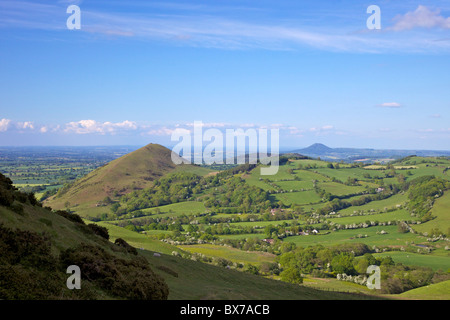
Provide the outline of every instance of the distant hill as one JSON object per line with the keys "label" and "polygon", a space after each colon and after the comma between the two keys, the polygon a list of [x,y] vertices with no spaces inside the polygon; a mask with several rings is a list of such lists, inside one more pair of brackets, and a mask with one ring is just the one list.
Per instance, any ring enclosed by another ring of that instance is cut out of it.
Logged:
{"label": "distant hill", "polygon": [[188,164],[179,165],[175,165],[172,160],[172,151],[162,145],[149,143],[150,144],[114,160],[82,177],[70,185],[64,187],[54,196],[46,200],[45,204],[57,209],[62,209],[68,204],[69,208],[81,204],[95,206],[97,202],[102,201],[107,197],[114,198],[132,191],[142,189],[151,186],[154,180],[174,171],[179,170],[193,171],[199,174],[204,173],[209,173],[208,169]]}
{"label": "distant hill", "polygon": [[302,154],[325,154],[331,152],[333,149],[323,144],[319,143],[316,143],[306,148],[295,151],[298,152]]}
{"label": "distant hill", "polygon": [[408,150],[386,149],[355,148],[332,148],[320,143],[316,143],[308,147],[291,151],[294,153],[299,153],[303,155],[315,158],[319,157],[325,160],[338,160],[351,161],[364,160],[365,162],[382,161],[380,162],[401,158],[412,155],[415,155],[423,157],[450,156],[450,151],[440,150]]}

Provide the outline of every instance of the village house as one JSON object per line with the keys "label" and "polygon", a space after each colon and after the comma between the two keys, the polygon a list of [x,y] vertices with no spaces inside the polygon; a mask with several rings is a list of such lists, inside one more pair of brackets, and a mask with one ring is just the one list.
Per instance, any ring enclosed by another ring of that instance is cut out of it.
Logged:
{"label": "village house", "polygon": [[264,239],[261,241],[263,241],[272,245],[274,243],[274,239]]}

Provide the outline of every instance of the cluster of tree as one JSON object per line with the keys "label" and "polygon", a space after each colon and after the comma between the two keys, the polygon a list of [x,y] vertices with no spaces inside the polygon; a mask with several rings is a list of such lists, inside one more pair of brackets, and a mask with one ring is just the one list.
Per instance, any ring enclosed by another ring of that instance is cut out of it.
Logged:
{"label": "cluster of tree", "polygon": [[216,212],[223,210],[228,209],[229,213],[246,212],[260,212],[272,206],[267,192],[259,188],[248,185],[242,178],[232,175],[250,169],[255,165],[244,165],[221,172],[214,176],[202,177],[192,173],[181,172],[172,174],[155,181],[153,186],[144,190],[134,191],[121,197],[120,203],[114,203],[111,207],[111,211],[115,214],[119,216],[142,209],[160,206],[190,200],[202,201],[206,207]]}
{"label": "cluster of tree", "polygon": [[244,173],[248,173],[258,165],[254,164],[244,163],[246,164],[242,164],[220,172],[216,175],[218,178],[222,178],[231,176],[237,174]]}
{"label": "cluster of tree", "polygon": [[43,201],[57,194],[59,189],[55,187],[56,188],[46,189],[45,190],[41,197],[40,196],[40,201]]}
{"label": "cluster of tree", "polygon": [[[272,205],[269,199],[269,194],[265,191],[255,186],[251,186],[245,182],[245,180],[237,176],[236,176],[225,179],[221,179],[218,184],[214,184],[209,190],[205,190],[203,195],[197,197],[197,200],[203,201],[204,205],[214,211],[217,211],[227,207],[234,208],[239,212],[245,213],[250,212],[259,212],[272,207]],[[217,175],[215,178],[218,179]]]}
{"label": "cluster of tree", "polygon": [[34,206],[42,206],[42,204],[36,199],[34,194],[20,191],[14,186],[12,180],[0,173],[0,205],[8,207],[14,211],[18,213],[23,213],[23,204],[28,204]]}
{"label": "cluster of tree", "polygon": [[320,245],[305,248],[301,247],[298,247],[294,250],[284,253],[277,257],[277,261],[282,266],[283,270],[292,269],[291,272],[295,271],[304,274],[313,274],[326,276],[326,272],[330,277],[338,273],[354,274],[353,260],[355,256],[362,255],[371,251],[365,244],[357,243],[352,244],[345,244],[332,247],[324,247]]}
{"label": "cluster of tree", "polygon": [[318,245],[305,248],[298,247],[294,250],[284,253],[277,257],[277,261],[280,265],[282,269],[281,276],[285,271],[289,276],[289,278],[298,279],[298,274],[310,274],[320,277],[333,277],[344,274],[353,276],[366,275],[367,269],[370,265],[375,265],[380,267],[381,275],[381,293],[396,294],[412,289],[450,279],[450,275],[442,271],[434,271],[430,268],[417,266],[407,266],[400,263],[395,263],[393,259],[389,256],[384,256],[374,257],[371,250],[364,244],[347,244],[330,247],[325,247]]}
{"label": "cluster of tree", "polygon": [[440,271],[434,271],[430,268],[417,266],[407,266],[400,263],[395,263],[388,265],[381,265],[381,293],[392,294],[398,294],[409,290],[450,279],[449,273],[444,273]]}
{"label": "cluster of tree", "polygon": [[155,180],[152,187],[137,191],[136,190],[128,194],[121,197],[120,201],[123,205],[117,204],[113,205],[111,210],[118,215],[120,215],[137,210],[180,202],[184,201],[194,194],[200,191],[198,185],[201,179],[201,177],[192,173],[180,172],[178,173],[174,173],[160,179]]}
{"label": "cluster of tree", "polygon": [[431,216],[430,209],[432,208],[435,198],[442,196],[444,191],[450,188],[450,182],[438,177],[432,176],[423,176],[413,180],[407,184],[409,187],[409,196],[408,194],[409,202],[408,207],[411,212],[416,214],[421,217],[422,221],[426,221],[432,218]]}

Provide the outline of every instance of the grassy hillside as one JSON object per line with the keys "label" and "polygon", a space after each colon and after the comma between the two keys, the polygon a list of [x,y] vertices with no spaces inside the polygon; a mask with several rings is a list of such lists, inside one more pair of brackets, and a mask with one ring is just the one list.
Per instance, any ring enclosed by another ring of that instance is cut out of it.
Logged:
{"label": "grassy hillside", "polygon": [[[47,208],[42,208],[32,196],[14,190],[6,179],[0,174],[0,299],[39,300],[48,299],[167,299],[169,289],[163,278],[154,273],[147,261],[141,258],[123,243],[117,244],[108,241],[107,231],[94,225],[86,225],[78,216],[64,212],[53,212]],[[81,269],[81,290],[68,290],[66,283],[68,277],[67,268],[73,264]]]}
{"label": "grassy hillside", "polygon": [[446,281],[411,290],[398,295],[398,297],[406,299],[427,300],[447,300],[450,295],[450,280]]}
{"label": "grassy hillside", "polygon": [[[317,290],[303,285],[296,285],[276,280],[269,279],[259,276],[234,270],[228,270],[224,268],[203,263],[172,256],[162,255],[159,257],[154,257],[151,253],[143,252],[142,254],[147,257],[150,263],[159,273],[165,277],[170,289],[169,299],[180,300],[180,299],[197,300],[309,300],[342,300],[365,299],[380,299],[374,296],[366,295],[347,294],[341,293]],[[165,266],[176,272],[178,276],[171,276],[162,271],[160,272],[159,266]]]}
{"label": "grassy hillside", "polygon": [[54,196],[45,201],[45,204],[57,209],[69,208],[75,212],[83,216],[95,216],[108,211],[109,204],[102,201],[107,197],[113,199],[132,191],[146,188],[152,185],[154,180],[159,178],[170,172],[175,172],[184,171],[202,175],[208,174],[212,170],[193,165],[184,164],[176,166],[171,159],[172,151],[158,144],[149,144],[141,148],[112,161],[77,180],[72,184],[64,187]]}

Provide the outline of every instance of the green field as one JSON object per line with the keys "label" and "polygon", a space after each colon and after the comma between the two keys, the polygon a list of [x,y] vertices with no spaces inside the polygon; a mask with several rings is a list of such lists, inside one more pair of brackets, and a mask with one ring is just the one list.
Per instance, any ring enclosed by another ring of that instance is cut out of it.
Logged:
{"label": "green field", "polygon": [[323,189],[327,192],[333,195],[340,196],[342,196],[354,194],[358,194],[364,191],[365,191],[365,187],[361,186],[350,186],[339,183],[333,182],[320,182],[322,183],[318,183],[318,186]]}
{"label": "green field", "polygon": [[275,258],[275,255],[269,253],[259,252],[249,252],[229,247],[210,244],[203,244],[199,245],[183,245],[177,246],[181,249],[193,253],[198,253],[206,255],[206,256],[223,258],[229,260],[233,262],[247,264],[247,263],[252,264],[258,265],[263,262],[273,262]]}
{"label": "green field", "polygon": [[389,208],[394,208],[398,205],[404,205],[407,200],[407,195],[399,193],[383,200],[373,201],[361,206],[354,206],[343,209],[338,212],[342,215],[347,215],[351,214],[355,212],[362,212],[381,211],[386,208],[391,209]]}
{"label": "green field", "polygon": [[[317,169],[317,172],[331,178],[335,178],[345,183],[348,178],[355,178],[359,180],[365,180],[364,176],[367,172],[365,169],[359,168],[341,168],[337,169],[325,168],[320,168],[322,169]],[[372,177],[378,176],[379,175],[375,172],[369,172],[370,173]]]}
{"label": "green field", "polygon": [[278,186],[282,189],[286,191],[297,190],[295,191],[300,191],[303,189],[313,189],[313,184],[312,180],[305,180],[303,181],[279,181],[275,183]]}
{"label": "green field", "polygon": [[395,211],[378,213],[373,214],[361,215],[350,216],[346,216],[339,218],[330,218],[329,220],[337,224],[345,225],[350,224],[356,223],[355,224],[363,223],[367,221],[376,221],[380,222],[397,221],[401,221],[416,220],[416,218],[412,217],[409,212],[404,209],[396,210]]}
{"label": "green field", "polygon": [[[264,227],[270,225],[280,225],[284,223],[291,224],[292,224],[294,220],[275,220],[273,221],[264,221],[244,222],[237,222],[230,224],[233,225],[245,227],[247,226],[258,227]],[[300,222],[297,220],[295,220],[298,224]]]}
{"label": "green field", "polygon": [[290,192],[274,194],[273,197],[275,201],[281,201],[286,205],[298,204],[300,205],[309,204],[313,204],[321,201],[321,199],[315,191],[311,190],[312,191],[294,192]]}
{"label": "green field", "polygon": [[275,191],[276,189],[272,186],[264,181],[264,179],[268,177],[266,176],[261,176],[259,170],[253,170],[250,174],[244,175],[243,178],[245,178],[248,184],[262,189],[268,191]]}
{"label": "green field", "polygon": [[219,238],[222,239],[231,239],[235,240],[246,239],[256,239],[260,240],[266,238],[266,236],[262,233],[249,233],[247,234],[226,235],[220,235]]}
{"label": "green field", "polygon": [[[188,202],[183,202],[166,205],[158,207],[159,211],[158,217],[175,216],[183,214],[190,215],[195,214],[199,214],[204,213],[208,211],[202,202],[192,201],[186,201]],[[155,215],[156,208],[149,208],[147,209],[142,209],[141,211],[146,214],[150,214]]]}
{"label": "green field", "polygon": [[429,254],[422,254],[407,252],[397,252],[392,252],[378,253],[373,256],[390,256],[394,261],[402,263],[406,265],[414,265],[428,267],[432,268],[434,270],[450,271],[450,255],[446,256],[446,257]]}
{"label": "green field", "polygon": [[[309,246],[319,244],[326,246],[329,246],[344,243],[364,243],[370,246],[405,246],[409,243],[413,242],[420,243],[425,242],[426,238],[415,234],[407,233],[402,234],[397,232],[397,226],[377,226],[365,228],[341,230],[327,234],[321,235],[297,236],[291,236],[284,239],[283,241],[292,242],[300,246]],[[369,236],[365,238],[356,238],[359,234]],[[377,232],[381,232],[383,229],[388,234],[377,234]]]}
{"label": "green field", "polygon": [[303,166],[308,166],[306,165],[315,166],[318,168],[325,167],[327,166],[327,163],[323,161],[311,159],[302,159],[300,160],[293,160],[289,161],[289,164],[294,167],[298,167],[299,163],[300,164]]}
{"label": "green field", "polygon": [[329,181],[331,179],[321,174],[315,172],[310,170],[296,170],[295,169],[294,174],[303,181],[311,181],[315,180],[320,182]]}

